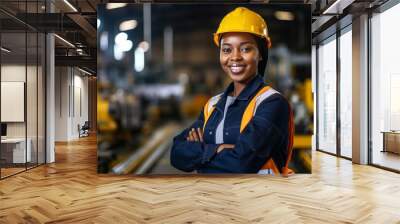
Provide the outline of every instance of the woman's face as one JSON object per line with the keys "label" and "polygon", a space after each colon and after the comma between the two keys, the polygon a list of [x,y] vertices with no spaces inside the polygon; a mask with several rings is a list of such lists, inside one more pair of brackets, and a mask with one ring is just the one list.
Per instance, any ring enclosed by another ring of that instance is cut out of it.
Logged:
{"label": "woman's face", "polygon": [[261,58],[259,52],[255,38],[251,34],[247,33],[233,32],[224,34],[221,39],[220,56],[220,63],[225,73],[229,75],[231,79],[235,82],[243,83],[247,83],[256,74],[257,70],[258,63]]}

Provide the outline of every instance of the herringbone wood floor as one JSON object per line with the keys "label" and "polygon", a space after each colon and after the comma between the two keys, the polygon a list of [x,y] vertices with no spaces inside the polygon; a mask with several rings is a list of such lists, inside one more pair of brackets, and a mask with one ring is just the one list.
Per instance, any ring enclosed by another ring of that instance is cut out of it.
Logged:
{"label": "herringbone wood floor", "polygon": [[96,140],[92,137],[80,141],[57,145],[56,163],[40,167],[7,179],[0,181],[0,223],[173,223],[345,223],[400,223],[400,175],[367,166],[352,165],[350,161],[336,158],[332,156],[317,152],[313,154],[313,175],[298,175],[287,178],[267,176],[232,176],[140,177],[96,175]]}

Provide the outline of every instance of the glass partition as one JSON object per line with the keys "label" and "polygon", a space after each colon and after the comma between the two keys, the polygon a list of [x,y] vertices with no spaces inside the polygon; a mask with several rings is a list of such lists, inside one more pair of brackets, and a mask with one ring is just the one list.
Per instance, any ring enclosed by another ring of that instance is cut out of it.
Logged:
{"label": "glass partition", "polygon": [[371,39],[372,43],[371,54],[372,63],[371,82],[371,119],[372,123],[371,127],[372,153],[372,164],[400,171],[400,101],[398,97],[400,94],[400,64],[398,61],[398,53],[400,49],[399,41],[400,37],[400,33],[399,29],[394,29],[400,19],[400,3],[381,13],[373,15],[371,22],[372,35]]}
{"label": "glass partition", "polygon": [[26,62],[27,58],[26,37],[26,32],[3,32],[1,35],[1,44],[2,48],[1,53],[1,111],[2,135],[1,146],[2,168],[1,173],[3,178],[4,177],[26,170],[26,163],[31,161],[30,141],[27,145],[26,135],[27,131],[26,120],[26,85],[27,69]]}
{"label": "glass partition", "polygon": [[0,107],[1,115],[0,174],[0,178],[4,178],[37,166],[37,165],[45,163],[45,69],[44,69],[46,54],[45,49],[45,35],[34,27],[22,21],[26,21],[26,12],[31,13],[40,13],[44,11],[43,9],[45,1],[0,1],[1,8],[14,13],[6,14],[0,11],[0,39],[1,55],[0,59],[1,103]]}
{"label": "glass partition", "polygon": [[318,149],[327,152],[336,154],[336,93],[336,47],[336,37],[335,35],[319,45],[317,53],[318,67],[318,112]]}

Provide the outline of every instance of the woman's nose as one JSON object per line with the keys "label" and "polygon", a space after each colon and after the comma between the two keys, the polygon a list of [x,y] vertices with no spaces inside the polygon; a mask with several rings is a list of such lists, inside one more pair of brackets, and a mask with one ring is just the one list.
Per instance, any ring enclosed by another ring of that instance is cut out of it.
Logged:
{"label": "woman's nose", "polygon": [[241,60],[242,58],[242,56],[240,50],[234,50],[232,53],[231,60]]}

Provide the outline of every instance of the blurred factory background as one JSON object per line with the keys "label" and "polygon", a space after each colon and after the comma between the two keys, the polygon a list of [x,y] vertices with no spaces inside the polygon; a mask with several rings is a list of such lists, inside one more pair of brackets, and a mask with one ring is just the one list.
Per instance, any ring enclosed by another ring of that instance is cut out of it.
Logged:
{"label": "blurred factory background", "polygon": [[[224,15],[238,6],[234,4],[143,4],[110,3],[97,5],[97,37],[98,65],[97,69],[98,85],[97,106],[98,172],[122,174],[170,174],[181,173],[170,165],[169,152],[173,137],[196,118],[209,98],[223,91],[231,81],[222,70],[219,63],[219,51],[212,41],[212,36]],[[286,96],[294,109],[295,125],[294,153],[290,166],[296,173],[311,173],[311,147],[313,128],[313,101],[311,79],[311,5],[301,4],[243,4],[248,8],[257,12],[266,20],[272,41],[265,78],[268,83]]]}

